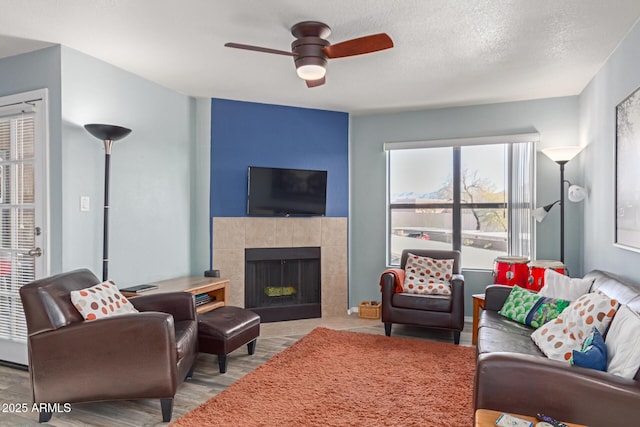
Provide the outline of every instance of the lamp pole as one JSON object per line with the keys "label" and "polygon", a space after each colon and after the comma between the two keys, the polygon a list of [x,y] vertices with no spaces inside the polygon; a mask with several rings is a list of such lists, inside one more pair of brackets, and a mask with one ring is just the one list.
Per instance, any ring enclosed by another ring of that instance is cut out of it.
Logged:
{"label": "lamp pole", "polygon": [[560,260],[564,265],[564,219],[565,215],[564,190],[564,182],[565,184],[564,175],[564,170],[565,164],[569,161],[556,161],[560,166],[560,222]]}
{"label": "lamp pole", "polygon": [[103,250],[102,273],[102,280],[104,281],[108,280],[108,266],[109,260],[108,256],[109,252],[108,232],[109,226],[109,211],[110,207],[109,203],[110,173],[110,163],[111,151],[113,140],[109,139],[105,139],[104,142],[105,153],[104,188],[104,200],[103,223]]}
{"label": "lamp pole", "polygon": [[110,207],[109,200],[110,164],[111,151],[113,142],[126,137],[131,131],[130,129],[114,125],[102,124],[88,124],[83,127],[93,136],[103,141],[105,150],[104,192],[103,239],[102,281],[108,280],[109,248],[109,243],[108,239],[109,233],[109,211]]}

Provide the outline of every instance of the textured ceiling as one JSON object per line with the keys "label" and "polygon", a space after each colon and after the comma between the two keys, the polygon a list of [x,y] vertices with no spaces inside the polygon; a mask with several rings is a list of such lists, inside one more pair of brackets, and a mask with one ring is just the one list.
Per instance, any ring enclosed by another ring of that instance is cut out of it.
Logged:
{"label": "textured ceiling", "polygon": [[[640,16],[640,0],[322,0],[270,0],[0,0],[0,57],[38,49],[51,43],[64,45],[98,58],[184,94],[363,113],[479,104],[579,94]],[[289,51],[292,38],[289,30],[292,25],[305,19],[326,22],[333,29],[328,41],[333,43],[378,32],[387,32],[396,43],[393,49],[361,56],[330,60],[326,85],[309,90],[297,76],[291,57],[225,48],[223,43],[231,41]]]}

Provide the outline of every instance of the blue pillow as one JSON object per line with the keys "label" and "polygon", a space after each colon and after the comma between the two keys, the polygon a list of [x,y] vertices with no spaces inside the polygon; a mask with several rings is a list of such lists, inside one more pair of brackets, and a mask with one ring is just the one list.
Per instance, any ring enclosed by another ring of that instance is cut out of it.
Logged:
{"label": "blue pillow", "polygon": [[607,369],[607,349],[604,340],[596,327],[594,327],[591,334],[583,341],[581,350],[573,350],[570,362],[572,365],[604,371]]}

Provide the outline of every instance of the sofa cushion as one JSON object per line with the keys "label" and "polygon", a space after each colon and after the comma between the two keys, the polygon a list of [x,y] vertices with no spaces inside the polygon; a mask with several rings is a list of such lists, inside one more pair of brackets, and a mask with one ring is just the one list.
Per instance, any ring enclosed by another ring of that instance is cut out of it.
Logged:
{"label": "sofa cushion", "polygon": [[608,359],[607,372],[627,378],[634,378],[640,367],[640,316],[635,312],[629,309],[627,305],[622,305],[616,314],[607,333],[605,342],[608,352]]}
{"label": "sofa cushion", "polygon": [[452,300],[451,296],[439,295],[425,295],[401,293],[395,293],[392,297],[392,305],[395,307],[427,311],[432,311],[450,313],[451,309]]}
{"label": "sofa cushion", "polygon": [[420,256],[410,253],[405,266],[405,279],[403,285],[403,293],[425,294],[446,295],[451,295],[451,288],[450,281],[452,277],[454,259],[437,259]]}
{"label": "sofa cushion", "polygon": [[591,292],[597,291],[605,294],[609,297],[615,299],[621,304],[626,304],[633,312],[640,312],[640,287],[636,284],[627,281],[611,273],[597,270],[594,270],[585,275],[585,278],[593,278],[594,282],[591,289]]}
{"label": "sofa cushion", "polygon": [[507,352],[525,354],[544,357],[543,354],[533,342],[530,337],[532,329],[524,325],[519,324],[508,319],[494,312],[483,312],[479,324],[477,347],[477,353],[480,354],[496,352]]}
{"label": "sofa cushion", "polygon": [[590,293],[580,297],[575,301],[554,320],[545,324],[531,334],[531,338],[548,358],[569,363],[573,350],[580,349],[582,343],[593,327],[597,328],[601,334],[605,332],[618,307],[617,301],[599,293]]}
{"label": "sofa cushion", "polygon": [[485,311],[481,313],[479,321],[479,328],[489,328],[501,331],[506,333],[524,336],[530,340],[530,336],[534,329],[528,326],[510,320],[494,311]]}
{"label": "sofa cushion", "polygon": [[70,291],[70,297],[74,307],[78,310],[85,320],[91,321],[102,318],[115,315],[133,313],[139,312],[119,291],[115,284],[111,281],[106,281],[91,287],[75,291]]}

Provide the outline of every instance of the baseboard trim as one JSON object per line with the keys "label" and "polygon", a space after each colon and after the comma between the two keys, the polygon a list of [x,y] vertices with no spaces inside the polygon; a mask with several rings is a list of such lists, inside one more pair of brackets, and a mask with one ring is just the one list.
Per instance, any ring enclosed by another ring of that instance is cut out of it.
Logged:
{"label": "baseboard trim", "polygon": [[[347,310],[347,314],[349,315],[358,313],[358,307],[356,306],[348,309]],[[464,322],[467,323],[473,323],[473,317],[471,316],[464,316]]]}

